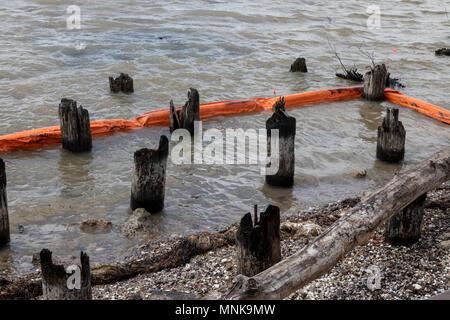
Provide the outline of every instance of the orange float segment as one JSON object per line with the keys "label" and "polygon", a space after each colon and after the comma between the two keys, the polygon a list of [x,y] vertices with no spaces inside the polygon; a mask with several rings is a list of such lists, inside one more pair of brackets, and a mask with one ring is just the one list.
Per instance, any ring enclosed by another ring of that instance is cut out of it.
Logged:
{"label": "orange float segment", "polygon": [[[280,97],[272,97],[270,98],[258,98],[205,103],[200,105],[200,118],[204,119],[216,116],[221,116],[260,112],[264,110],[272,110],[274,104]],[[0,151],[31,149],[42,147],[46,145],[61,142],[61,135],[59,126],[53,126],[44,128],[25,131],[2,136],[0,138]],[[92,136],[97,136],[109,134],[120,131],[136,129],[144,126],[169,125],[169,109],[164,109],[145,113],[132,120],[117,119],[94,121],[91,122],[91,130]],[[286,107],[293,107],[311,103],[323,102],[340,101],[357,98],[361,96],[364,88],[360,86],[350,87],[338,88],[300,93],[284,96],[286,101]],[[400,92],[390,89],[386,89],[385,94],[387,100],[391,102],[414,109],[430,117],[437,119],[446,123],[450,123],[450,112],[446,110],[416,99],[408,97]]]}
{"label": "orange float segment", "polygon": [[0,151],[18,150],[39,148],[46,144],[57,143],[61,141],[61,135],[59,126],[54,126],[38,129],[29,130],[2,136],[0,138]]}
{"label": "orange float segment", "polygon": [[[333,88],[333,89],[313,91],[300,93],[284,96],[286,101],[286,107],[294,107],[310,103],[340,101],[358,98],[362,96],[363,90],[363,86],[354,86],[356,87]],[[271,110],[273,105],[280,97],[267,99],[268,101],[265,102],[265,109]]]}
{"label": "orange float segment", "polygon": [[389,89],[385,89],[385,97],[389,102],[401,105],[405,107],[413,109],[427,116],[441,121],[445,123],[450,124],[450,111],[433,105],[429,103],[407,96],[400,92],[395,90]]}

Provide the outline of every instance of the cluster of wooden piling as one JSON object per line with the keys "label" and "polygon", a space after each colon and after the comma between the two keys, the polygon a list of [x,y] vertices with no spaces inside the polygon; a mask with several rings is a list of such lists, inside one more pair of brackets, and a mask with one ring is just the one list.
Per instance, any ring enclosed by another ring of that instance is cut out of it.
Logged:
{"label": "cluster of wooden piling", "polygon": [[[259,214],[255,204],[253,220],[250,212],[241,219],[236,235],[238,272],[244,276],[253,277],[281,261],[280,236],[280,208],[270,205]],[[131,185],[130,206],[132,210],[143,208],[152,214],[164,209],[167,162],[169,151],[169,139],[162,134],[157,149],[142,148],[134,153],[135,168]],[[76,267],[79,272],[68,273],[63,265],[55,265],[52,260],[52,253],[44,248],[40,254],[43,293],[44,299],[92,299],[89,259],[86,253],[81,252],[80,257],[81,265]],[[278,130],[279,142],[279,156],[276,160],[279,164],[277,173],[265,175],[266,184],[279,187],[292,187],[294,183],[295,165],[295,147],[296,119],[288,115],[285,109],[285,101],[282,96],[274,105],[273,114],[266,120],[268,159],[272,157],[271,140],[274,130]],[[92,140],[90,127],[89,112],[81,106],[77,107],[77,101],[63,98],[58,108],[63,148],[76,153],[92,150]],[[419,239],[426,195],[424,193],[387,221],[385,228],[385,240],[393,245],[411,245]],[[379,160],[391,163],[398,163],[404,159],[406,132],[400,119],[398,109],[388,109],[384,119],[378,129],[376,156]],[[181,128],[187,130],[194,136],[194,122],[199,120],[199,94],[196,89],[190,88],[187,95],[188,99],[183,107],[176,109],[171,99],[170,104],[170,132]],[[384,64],[375,66],[364,76],[364,99],[372,101],[381,101],[384,97],[384,91],[389,75]],[[6,186],[5,162],[0,158],[0,246],[7,244],[10,240]],[[116,78],[109,77],[111,92],[133,92],[133,80],[125,73]],[[307,72],[305,59],[300,58],[291,66],[291,71]],[[70,285],[71,280],[80,285]]]}

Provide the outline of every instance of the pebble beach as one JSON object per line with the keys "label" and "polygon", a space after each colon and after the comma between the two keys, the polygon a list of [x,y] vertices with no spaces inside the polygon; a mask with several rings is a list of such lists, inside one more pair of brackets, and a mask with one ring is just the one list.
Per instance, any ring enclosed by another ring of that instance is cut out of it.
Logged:
{"label": "pebble beach", "polygon": [[[428,194],[427,199],[428,203],[441,203],[440,207],[429,205],[425,210],[421,239],[411,247],[393,246],[386,243],[383,238],[384,228],[379,228],[367,245],[357,247],[329,272],[293,294],[287,299],[296,300],[340,299],[351,300],[428,299],[449,290],[450,260],[450,221],[448,204],[450,184],[446,183]],[[198,299],[207,297],[210,292],[224,290],[232,284],[237,274],[237,267],[234,256],[237,249],[232,244],[194,257],[186,264],[177,268],[167,269],[154,273],[142,274],[130,279],[112,284],[93,286],[93,299]],[[290,212],[281,219],[281,237],[282,259],[295,253],[338,219],[344,211],[357,203],[360,199],[349,199],[318,208],[311,208],[307,211]],[[158,245],[142,246],[140,250],[143,256],[168,249],[170,243],[162,242]],[[368,280],[374,273],[369,272],[375,267],[379,272],[380,279],[379,288],[368,287]]]}

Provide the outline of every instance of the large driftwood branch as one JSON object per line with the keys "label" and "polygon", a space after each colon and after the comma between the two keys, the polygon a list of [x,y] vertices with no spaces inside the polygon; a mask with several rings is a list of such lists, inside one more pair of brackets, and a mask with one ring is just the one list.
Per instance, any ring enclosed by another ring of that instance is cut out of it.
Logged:
{"label": "large driftwood branch", "polygon": [[450,148],[447,148],[405,172],[397,175],[383,187],[375,191],[347,212],[314,241],[295,254],[253,277],[238,276],[237,281],[232,289],[222,298],[231,299],[283,299],[315,279],[326,273],[349,252],[358,245],[366,244],[376,229],[388,219],[425,193],[437,187],[450,178]]}

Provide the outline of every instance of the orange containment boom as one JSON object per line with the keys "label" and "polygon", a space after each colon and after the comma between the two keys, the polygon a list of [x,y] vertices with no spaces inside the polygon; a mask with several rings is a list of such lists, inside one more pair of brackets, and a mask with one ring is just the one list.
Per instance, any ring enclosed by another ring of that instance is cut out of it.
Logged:
{"label": "orange containment boom", "polygon": [[[44,128],[31,130],[0,136],[0,151],[6,151],[32,149],[39,148],[51,144],[61,142],[60,126],[53,126]],[[146,113],[131,120],[118,119],[91,121],[91,132],[94,137],[121,131],[136,129],[144,127],[169,125],[169,109],[163,109]],[[279,97],[274,97],[270,98],[257,98],[206,103],[200,105],[200,118],[204,119],[216,116],[221,116],[260,112],[266,110],[271,110]],[[284,96],[286,103],[286,107],[294,107],[311,103],[338,101],[359,98],[363,92],[363,88],[359,86],[355,87],[348,87],[338,88],[293,94]],[[393,103],[399,104],[406,107],[415,109],[419,112],[448,124],[450,124],[450,112],[447,110],[416,99],[411,98],[395,90],[386,89],[385,94],[387,100]]]}

